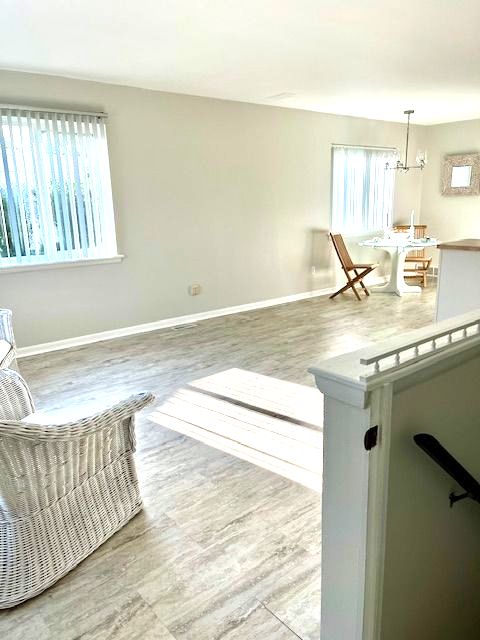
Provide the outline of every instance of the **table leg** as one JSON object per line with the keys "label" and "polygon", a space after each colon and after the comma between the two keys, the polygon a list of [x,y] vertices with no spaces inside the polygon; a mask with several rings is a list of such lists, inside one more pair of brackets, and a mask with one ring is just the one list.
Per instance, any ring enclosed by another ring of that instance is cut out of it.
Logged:
{"label": "table leg", "polygon": [[407,293],[419,293],[422,291],[421,287],[408,285],[405,281],[404,274],[405,260],[407,253],[394,247],[390,248],[382,247],[391,255],[391,268],[389,280],[386,284],[370,288],[373,293],[393,293],[399,296],[401,296]]}
{"label": "table leg", "polygon": [[405,265],[405,261],[407,252],[403,251],[398,251],[397,268],[397,272],[396,276],[397,282],[397,289],[396,294],[400,296],[406,293],[421,293],[422,289],[420,286],[414,285],[408,285],[405,281],[404,273]]}

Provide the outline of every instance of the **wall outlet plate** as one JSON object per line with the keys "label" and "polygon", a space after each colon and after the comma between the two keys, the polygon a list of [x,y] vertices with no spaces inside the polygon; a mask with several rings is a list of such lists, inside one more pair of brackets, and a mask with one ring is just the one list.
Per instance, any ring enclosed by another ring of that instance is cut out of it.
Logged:
{"label": "wall outlet plate", "polygon": [[192,284],[188,287],[188,289],[189,295],[194,296],[198,295],[201,293],[202,289],[200,284],[196,283]]}

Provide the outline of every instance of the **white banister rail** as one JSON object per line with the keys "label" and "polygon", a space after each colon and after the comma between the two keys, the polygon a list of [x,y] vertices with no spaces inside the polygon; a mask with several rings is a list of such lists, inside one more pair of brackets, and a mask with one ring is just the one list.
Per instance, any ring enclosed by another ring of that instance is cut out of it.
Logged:
{"label": "white banister rail", "polygon": [[407,342],[403,339],[396,340],[397,345],[387,349],[373,350],[365,356],[360,358],[360,365],[373,367],[373,370],[366,372],[360,379],[371,380],[377,376],[388,372],[392,372],[438,354],[456,345],[480,340],[480,310],[465,315],[450,319],[423,330],[412,332],[412,339]]}

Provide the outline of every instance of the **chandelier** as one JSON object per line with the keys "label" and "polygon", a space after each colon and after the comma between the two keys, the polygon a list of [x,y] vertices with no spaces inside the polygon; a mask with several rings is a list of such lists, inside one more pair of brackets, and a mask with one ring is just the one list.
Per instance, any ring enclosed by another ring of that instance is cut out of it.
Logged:
{"label": "chandelier", "polygon": [[395,170],[400,170],[406,173],[411,169],[418,169],[423,170],[427,163],[427,151],[418,151],[416,157],[417,165],[408,165],[408,150],[409,144],[410,122],[410,117],[415,111],[411,109],[403,112],[407,117],[406,141],[405,148],[405,158],[404,162],[397,160],[396,164],[392,167],[387,161],[385,169],[388,170],[392,169]]}

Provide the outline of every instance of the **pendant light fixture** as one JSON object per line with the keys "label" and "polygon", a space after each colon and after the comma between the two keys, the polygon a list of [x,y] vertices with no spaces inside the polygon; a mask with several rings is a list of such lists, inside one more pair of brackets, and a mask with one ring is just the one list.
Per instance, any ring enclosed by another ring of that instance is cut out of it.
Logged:
{"label": "pendant light fixture", "polygon": [[417,165],[408,165],[408,152],[409,144],[410,122],[410,117],[415,111],[411,109],[409,110],[405,110],[404,113],[407,117],[406,141],[405,146],[405,158],[403,163],[399,159],[394,166],[390,166],[390,163],[386,162],[386,170],[399,170],[405,173],[412,169],[418,169],[423,170],[427,163],[427,151],[418,151],[416,158]]}

